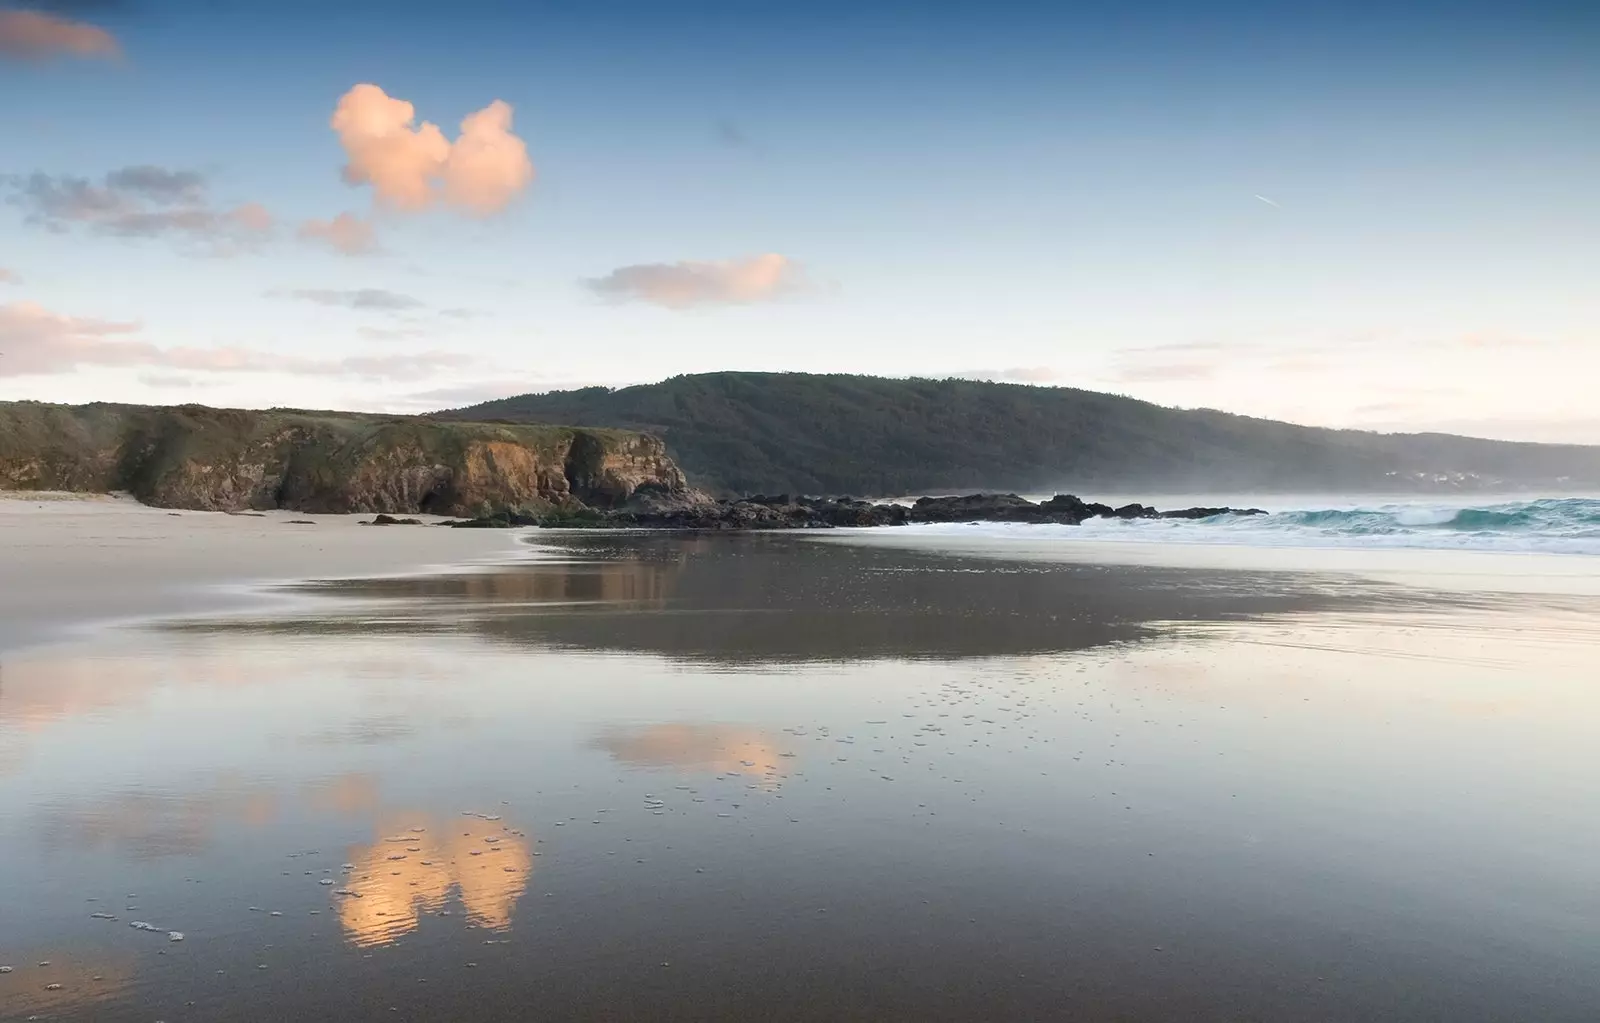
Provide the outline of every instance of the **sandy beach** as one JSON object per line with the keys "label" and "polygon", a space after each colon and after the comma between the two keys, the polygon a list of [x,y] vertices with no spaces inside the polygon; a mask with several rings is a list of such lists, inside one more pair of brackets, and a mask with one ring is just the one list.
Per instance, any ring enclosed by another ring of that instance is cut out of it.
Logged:
{"label": "sandy beach", "polygon": [[1411,1019],[1589,1021],[1600,998],[1600,894],[1589,877],[1600,830],[1590,748],[1596,600],[1487,555],[1453,552],[1419,574],[1411,555],[1341,566],[1291,552],[1210,552],[1203,567],[1160,552],[929,533],[704,535],[465,531],[161,512],[119,502],[67,500],[0,509],[7,571],[41,577],[40,599],[7,587],[7,610],[58,641],[0,651],[0,907],[0,1019],[165,1020],[525,1018],[715,1020],[1371,1020],[1405,1004]]}
{"label": "sandy beach", "polygon": [[110,621],[239,608],[267,599],[262,587],[275,582],[422,572],[437,566],[496,561],[526,551],[507,531],[361,526],[371,515],[332,516],[281,512],[231,514],[150,508],[128,498],[70,494],[0,493],[0,650],[58,639],[73,629]]}

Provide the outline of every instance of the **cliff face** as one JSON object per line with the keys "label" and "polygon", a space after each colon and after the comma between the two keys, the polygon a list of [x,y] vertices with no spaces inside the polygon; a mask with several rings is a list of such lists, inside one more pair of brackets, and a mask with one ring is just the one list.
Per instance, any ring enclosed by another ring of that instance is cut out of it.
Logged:
{"label": "cliff face", "polygon": [[686,479],[654,436],[615,430],[450,422],[411,418],[311,412],[221,410],[195,406],[169,408],[111,405],[65,406],[0,402],[0,489],[98,491],[124,490],[148,504],[164,507],[230,511],[281,508],[310,512],[431,513],[466,517],[506,510],[615,508],[646,483],[655,491],[691,495]]}

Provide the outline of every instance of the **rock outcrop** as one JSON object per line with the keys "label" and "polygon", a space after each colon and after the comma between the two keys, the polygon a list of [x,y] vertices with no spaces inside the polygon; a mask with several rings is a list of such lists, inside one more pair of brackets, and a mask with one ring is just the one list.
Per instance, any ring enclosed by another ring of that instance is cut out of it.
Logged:
{"label": "rock outcrop", "polygon": [[633,501],[587,522],[558,523],[564,525],[590,525],[688,529],[780,529],[907,525],[911,523],[1004,522],[1077,525],[1090,518],[1148,519],[1165,518],[1201,519],[1220,515],[1265,515],[1261,509],[1189,508],[1162,512],[1142,504],[1117,507],[1082,500],[1072,495],[1058,495],[1039,504],[1013,494],[982,494],[921,498],[913,503],[873,502],[848,498],[819,498],[785,495],[749,497],[733,501],[708,501],[696,495],[689,499],[675,499],[646,486],[638,490]]}
{"label": "rock outcrop", "polygon": [[534,515],[621,507],[643,486],[685,505],[700,500],[657,438],[629,431],[435,421],[422,418],[278,410],[254,411],[185,406],[168,408],[116,405],[66,406],[21,402],[0,404],[0,489],[126,492],[153,506],[222,511],[280,508],[309,512],[429,513],[456,516],[487,516],[512,512]]}

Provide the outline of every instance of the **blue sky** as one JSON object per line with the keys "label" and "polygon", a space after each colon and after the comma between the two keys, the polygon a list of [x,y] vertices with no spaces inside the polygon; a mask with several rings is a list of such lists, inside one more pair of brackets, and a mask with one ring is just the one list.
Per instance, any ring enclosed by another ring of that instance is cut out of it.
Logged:
{"label": "blue sky", "polygon": [[[1587,382],[1600,377],[1600,7],[1578,3],[875,4],[258,2],[56,1],[35,11],[23,42],[17,6],[0,1],[0,78],[0,397],[418,410],[529,390],[731,368],[971,376],[1086,387],[1312,423],[1600,442],[1600,421]],[[462,118],[503,101],[534,174],[496,184],[478,209],[452,198],[456,177],[429,178],[422,208],[398,209],[374,177],[345,180],[352,144],[329,126],[342,97],[363,82],[412,105],[453,147]],[[301,229],[346,213],[371,229],[374,251],[346,254]],[[106,45],[67,46],[85,28],[103,31]]]}

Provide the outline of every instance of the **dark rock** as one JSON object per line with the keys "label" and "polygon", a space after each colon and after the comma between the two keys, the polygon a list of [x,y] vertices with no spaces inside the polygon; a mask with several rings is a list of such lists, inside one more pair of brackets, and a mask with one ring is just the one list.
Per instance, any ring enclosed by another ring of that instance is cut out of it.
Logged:
{"label": "dark rock", "polygon": [[1074,495],[1057,495],[1039,505],[1041,512],[1047,517],[1046,521],[1065,524],[1078,524],[1089,518],[1112,515],[1113,510],[1110,506],[1098,503],[1085,502]]}
{"label": "dark rock", "polygon": [[539,512],[501,511],[471,519],[440,523],[458,528],[506,528],[535,525],[547,528],[632,528],[690,530],[775,530],[878,527],[921,523],[990,521],[1076,525],[1095,517],[1132,519],[1159,518],[1200,518],[1222,513],[1261,514],[1258,509],[1198,508],[1164,513],[1138,503],[1116,508],[1062,494],[1037,504],[1014,494],[981,494],[922,498],[910,505],[845,497],[812,497],[789,495],[759,495],[733,500],[713,500],[700,492],[646,482],[635,489],[626,501],[614,508],[566,507]]}
{"label": "dark rock", "polygon": [[1039,505],[1013,494],[980,494],[960,496],[919,498],[910,509],[910,520],[917,522],[1016,521],[1042,521]]}
{"label": "dark rock", "polygon": [[1229,507],[1192,507],[1187,509],[1173,510],[1158,513],[1156,517],[1167,519],[1201,519],[1224,515],[1230,515],[1251,516],[1268,514],[1265,510],[1257,508],[1236,509]]}
{"label": "dark rock", "polygon": [[286,520],[285,524],[300,525],[317,525],[313,520],[294,519],[292,520]]}
{"label": "dark rock", "polygon": [[414,518],[398,518],[385,514],[379,513],[371,520],[361,524],[366,525],[385,526],[394,525],[422,525],[421,520]]}

